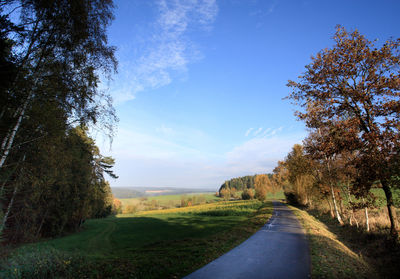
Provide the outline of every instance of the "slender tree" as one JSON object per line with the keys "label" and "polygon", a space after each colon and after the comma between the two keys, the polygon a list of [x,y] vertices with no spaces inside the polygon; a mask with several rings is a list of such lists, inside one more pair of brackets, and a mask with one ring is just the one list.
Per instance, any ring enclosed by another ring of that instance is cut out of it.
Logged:
{"label": "slender tree", "polygon": [[299,204],[308,206],[311,202],[311,194],[313,190],[314,181],[313,172],[313,163],[311,159],[306,156],[303,146],[298,144],[295,144],[292,149],[292,150],[287,156],[285,160],[285,165],[287,169],[288,173],[288,177],[287,177],[289,184],[287,187],[287,191],[292,193],[296,199]]}
{"label": "slender tree", "polygon": [[256,198],[261,201],[264,201],[266,198],[267,193],[270,185],[270,181],[269,178],[267,174],[263,174],[259,175],[256,175],[254,184],[255,188],[255,198]]}

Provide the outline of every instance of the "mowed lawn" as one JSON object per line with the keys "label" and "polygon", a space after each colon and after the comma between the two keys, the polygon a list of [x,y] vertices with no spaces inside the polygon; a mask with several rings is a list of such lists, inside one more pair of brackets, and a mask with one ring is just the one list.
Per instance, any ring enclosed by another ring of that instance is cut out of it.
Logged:
{"label": "mowed lawn", "polygon": [[[81,232],[60,238],[29,245],[15,251],[17,262],[18,258],[33,251],[39,255],[44,251],[56,251],[68,255],[76,255],[80,261],[75,261],[74,256],[69,260],[61,260],[61,265],[66,264],[59,270],[68,269],[62,273],[64,277],[87,278],[105,277],[110,278],[178,278],[188,274],[228,251],[246,239],[260,228],[271,216],[273,210],[271,202],[262,203],[255,200],[250,201],[229,201],[182,208],[143,212],[139,214],[123,214],[105,219],[89,220],[85,223],[84,228]],[[15,264],[17,268],[22,269],[17,273],[22,275],[27,266]],[[29,268],[34,269],[35,263],[31,263]]]}

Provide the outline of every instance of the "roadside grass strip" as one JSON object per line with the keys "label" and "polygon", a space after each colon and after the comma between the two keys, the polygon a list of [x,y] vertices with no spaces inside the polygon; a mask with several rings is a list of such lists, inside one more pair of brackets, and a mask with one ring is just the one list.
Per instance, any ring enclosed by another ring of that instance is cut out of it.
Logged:
{"label": "roadside grass strip", "polygon": [[327,226],[306,212],[290,205],[289,207],[298,218],[305,229],[307,233],[307,237],[309,242],[312,270],[312,278],[379,278],[377,272],[359,255],[350,250],[346,245],[339,241],[336,235],[328,230]]}

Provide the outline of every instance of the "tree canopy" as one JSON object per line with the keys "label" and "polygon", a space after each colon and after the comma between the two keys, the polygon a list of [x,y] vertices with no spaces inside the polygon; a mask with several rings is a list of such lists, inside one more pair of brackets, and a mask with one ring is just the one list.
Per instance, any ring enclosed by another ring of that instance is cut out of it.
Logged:
{"label": "tree canopy", "polygon": [[353,162],[357,166],[358,176],[355,182],[359,188],[364,188],[366,194],[372,184],[377,181],[381,183],[386,195],[392,234],[397,235],[398,227],[391,192],[391,187],[398,187],[391,182],[396,174],[392,168],[393,162],[398,160],[398,153],[400,145],[400,104],[400,40],[389,39],[378,48],[374,42],[367,39],[357,31],[347,32],[344,27],[338,26],[334,37],[335,45],[331,48],[320,51],[312,60],[311,64],[307,65],[305,73],[299,77],[299,81],[289,81],[288,86],[293,90],[288,98],[303,109],[296,112],[299,119],[304,120],[307,126],[312,130],[324,129],[325,134],[318,142],[319,148],[328,157],[345,151],[358,153]]}
{"label": "tree canopy", "polygon": [[116,69],[117,64],[114,54],[115,48],[108,45],[106,30],[114,16],[112,0],[6,0],[0,3],[0,69],[1,73],[0,98],[0,191],[2,218],[0,233],[4,230],[7,240],[18,241],[30,240],[42,236],[52,236],[70,229],[77,229],[86,218],[104,216],[111,211],[111,192],[103,174],[106,173],[115,178],[112,168],[114,161],[111,157],[103,157],[88,134],[88,127],[101,129],[111,136],[116,119],[110,96],[99,89],[99,83],[107,80]]}

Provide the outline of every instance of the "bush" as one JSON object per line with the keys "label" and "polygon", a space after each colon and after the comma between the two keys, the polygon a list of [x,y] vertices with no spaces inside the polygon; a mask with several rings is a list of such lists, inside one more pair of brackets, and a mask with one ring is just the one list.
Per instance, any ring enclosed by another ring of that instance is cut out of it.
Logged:
{"label": "bush", "polygon": [[221,190],[220,191],[220,197],[225,200],[229,200],[231,196],[231,194],[230,189],[224,188]]}
{"label": "bush", "polygon": [[252,189],[246,189],[242,192],[241,196],[243,200],[250,200],[254,198],[254,193]]}
{"label": "bush", "polygon": [[16,254],[12,255],[7,259],[1,262],[0,263],[0,278],[74,278],[79,270],[86,265],[83,257],[65,253],[59,251],[48,247],[49,248],[43,249],[30,250],[24,251],[20,251]]}
{"label": "bush", "polygon": [[137,206],[135,205],[130,204],[126,206],[124,211],[123,212],[123,213],[130,214],[136,213],[138,210]]}
{"label": "bush", "polygon": [[284,192],[284,194],[286,198],[286,200],[289,204],[294,205],[299,205],[299,201],[297,195],[295,193],[291,192]]}

